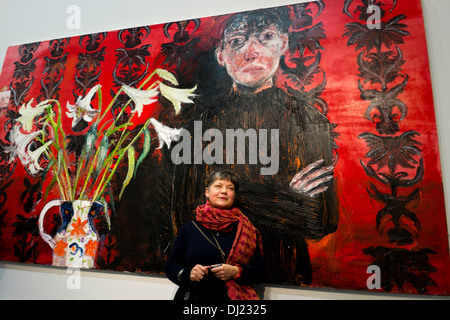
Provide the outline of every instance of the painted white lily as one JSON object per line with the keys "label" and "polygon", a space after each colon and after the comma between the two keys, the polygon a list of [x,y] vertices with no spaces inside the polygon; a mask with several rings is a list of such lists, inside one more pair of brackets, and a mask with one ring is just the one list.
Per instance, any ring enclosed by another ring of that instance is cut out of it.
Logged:
{"label": "painted white lily", "polygon": [[170,149],[170,145],[172,141],[178,141],[181,135],[181,131],[184,129],[178,129],[169,127],[164,125],[153,118],[152,119],[151,117],[150,122],[154,127],[158,136],[159,140],[159,145],[157,149],[161,149],[165,142],[166,144]]}
{"label": "painted white lily", "polygon": [[29,148],[31,143],[35,137],[42,133],[42,130],[30,133],[31,134],[23,134],[20,130],[20,126],[14,126],[12,133],[12,142],[15,148],[11,150],[10,163],[15,159],[16,155],[24,165],[28,164],[30,160],[30,152]]}
{"label": "painted white lily", "polygon": [[181,107],[181,103],[195,103],[190,99],[194,97],[195,97],[194,91],[196,90],[197,86],[191,89],[180,89],[171,87],[161,83],[159,86],[160,91],[162,95],[170,101],[174,105],[175,113],[176,114],[180,113]]}
{"label": "painted white lily", "polygon": [[135,104],[135,108],[134,112],[137,112],[139,118],[141,115],[143,110],[143,106],[146,105],[153,103],[157,101],[156,97],[157,97],[159,93],[157,87],[154,88],[149,90],[141,90],[130,87],[126,85],[122,87],[125,93],[133,100]]}
{"label": "painted white lily", "polygon": [[45,151],[53,142],[54,141],[49,141],[43,145],[35,150],[29,152],[29,158],[28,169],[31,174],[37,174],[40,170],[44,170],[43,169],[39,164],[39,159],[41,156]]}
{"label": "painted white lily", "polygon": [[32,107],[31,105],[34,99],[32,98],[27,104],[23,104],[19,110],[20,117],[16,120],[22,124],[22,128],[27,132],[29,132],[32,130],[33,124],[35,117],[43,113],[44,111],[48,106],[48,100],[43,101],[39,103],[36,107]]}
{"label": "painted white lily", "polygon": [[93,120],[94,116],[98,114],[100,110],[96,110],[91,107],[91,102],[92,98],[97,91],[102,85],[97,85],[92,88],[84,98],[78,97],[75,105],[71,105],[68,101],[66,106],[69,112],[67,112],[67,116],[74,119],[72,122],[72,128],[74,128],[79,122],[82,119],[87,122],[91,122]]}
{"label": "painted white lily", "polygon": [[163,79],[168,81],[174,85],[177,86],[179,85],[177,80],[174,75],[170,72],[166,70],[162,69],[156,69],[155,71],[157,75]]}

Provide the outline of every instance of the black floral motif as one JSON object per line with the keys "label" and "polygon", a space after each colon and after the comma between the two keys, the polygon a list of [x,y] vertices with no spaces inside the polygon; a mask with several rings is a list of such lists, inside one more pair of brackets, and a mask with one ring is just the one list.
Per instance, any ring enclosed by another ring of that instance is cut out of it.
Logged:
{"label": "black floral motif", "polygon": [[142,26],[144,27],[137,27],[126,29],[120,30],[118,34],[118,39],[124,44],[126,48],[133,48],[142,44],[143,39],[144,39],[149,35],[151,31],[150,27],[146,26]]}
{"label": "black floral motif", "polygon": [[[361,0],[361,1],[363,5],[361,6],[357,6],[357,7],[354,12],[356,12],[354,13],[360,12],[359,20],[367,20],[368,18],[367,12],[367,8],[372,5],[374,5],[378,6],[383,14],[384,16],[385,11],[381,8],[385,6],[381,1],[376,2],[375,0]],[[350,17],[353,18],[352,14],[349,11],[349,7],[353,2],[355,0],[345,0],[344,3],[344,7],[343,12]],[[392,12],[396,6],[397,0],[393,0],[393,3],[390,12]]]}
{"label": "black floral motif", "polygon": [[[0,210],[2,209],[6,202],[7,198],[7,194],[5,190],[7,188],[11,185],[12,181],[12,180],[9,181],[5,183],[6,182],[2,180],[1,182],[0,180]],[[6,227],[7,225],[5,220],[6,214],[9,212],[6,210],[2,211],[4,212],[0,212],[0,241],[3,235],[2,229]]]}
{"label": "black floral motif", "polygon": [[[325,50],[319,41],[326,39],[326,36],[322,21],[314,25],[314,19],[320,15],[325,6],[323,0],[314,2],[298,4],[293,6],[293,13],[294,19],[291,25],[291,30],[289,34],[289,46],[288,55],[280,61],[280,66],[283,72],[295,87],[293,88],[285,84],[287,90],[301,100],[313,106],[315,106],[325,114],[328,112],[328,104],[321,96],[326,84],[326,75],[320,66],[321,58],[321,50]],[[313,18],[311,7],[313,5],[317,6],[318,11]]]}
{"label": "black floral motif", "polygon": [[22,192],[20,199],[23,205],[24,211],[28,213],[33,211],[36,204],[40,199],[41,197],[41,189],[40,191],[41,184],[39,180],[38,182],[33,184],[28,178],[25,178],[23,182],[25,187],[25,191]]}
{"label": "black floral motif", "polygon": [[403,37],[409,35],[409,31],[403,30],[408,26],[399,22],[407,17],[404,15],[400,15],[393,18],[386,23],[384,22],[380,22],[380,29],[375,28],[371,29],[366,22],[362,23],[356,22],[346,24],[346,31],[343,36],[349,36],[348,45],[356,45],[356,51],[365,48],[368,52],[375,48],[380,51],[383,44],[388,48],[390,48],[392,44],[403,44],[404,42]]}
{"label": "black floral motif", "polygon": [[308,91],[302,86],[297,90],[290,87],[286,84],[287,91],[300,100],[308,104],[313,106],[317,106],[323,114],[327,114],[328,110],[328,105],[326,101],[320,96],[325,89],[326,85],[326,74],[322,71],[323,77],[323,81],[315,87]]}
{"label": "black floral motif", "polygon": [[369,133],[364,133],[359,136],[359,138],[365,139],[370,150],[364,157],[372,159],[367,163],[370,165],[377,165],[378,170],[384,167],[388,167],[390,174],[396,173],[397,166],[401,166],[405,168],[414,168],[414,164],[418,164],[419,162],[413,158],[416,156],[421,156],[421,151],[418,146],[422,144],[413,138],[416,136],[421,134],[415,131],[408,131],[397,137],[385,136],[379,136]]}
{"label": "black floral motif", "polygon": [[52,98],[59,100],[60,84],[63,80],[63,71],[67,62],[67,57],[68,53],[64,53],[64,50],[69,43],[71,38],[63,38],[61,39],[50,40],[49,44],[50,56],[44,58],[45,62],[44,74],[41,80],[41,86],[42,84],[41,93],[37,99],[41,101]]}
{"label": "black floral motif", "polygon": [[[321,14],[325,7],[325,3],[321,0],[308,3],[302,3],[293,5],[294,20],[292,23],[293,29],[299,29],[303,26],[312,25],[313,19],[317,18]],[[312,12],[310,4],[317,6],[317,13],[313,18],[311,14]]]}
{"label": "black floral motif", "polygon": [[[150,34],[151,30],[147,25],[143,27],[131,28],[119,31],[118,36],[119,41],[123,43],[124,47],[116,49],[116,66],[113,71],[113,78],[116,88],[125,85],[132,87],[135,86],[144,79],[150,66],[146,58],[150,56],[150,44],[142,45],[142,41]],[[121,113],[121,121],[126,122],[131,111],[134,110],[134,106],[133,102],[127,104],[128,100],[123,93],[117,100],[111,110],[112,113],[115,117]],[[113,98],[116,94],[111,88],[111,95]],[[120,111],[127,105],[128,110]]]}
{"label": "black floral motif", "polygon": [[[178,79],[182,82],[188,82],[188,78],[192,70],[193,66],[192,66],[194,58],[196,57],[195,50],[196,45],[200,42],[200,38],[191,36],[197,31],[200,26],[200,19],[194,19],[192,20],[187,20],[174,23],[166,23],[164,26],[164,35],[169,39],[174,40],[172,41],[161,45],[161,52],[164,57],[163,65],[172,68]],[[194,28],[192,31],[188,32],[187,27],[191,24]],[[172,29],[176,29],[175,33],[173,33]]]}
{"label": "black floral motif", "polygon": [[[369,149],[365,156],[369,162],[361,164],[367,176],[389,187],[390,193],[383,192],[374,184],[370,182],[367,190],[370,197],[385,206],[377,213],[375,220],[378,231],[382,237],[387,239],[391,248],[381,246],[364,249],[364,253],[371,255],[376,259],[371,263],[379,266],[383,272],[382,286],[385,291],[391,291],[395,285],[401,292],[405,283],[409,281],[419,293],[427,292],[427,285],[437,285],[428,275],[437,270],[428,263],[428,254],[436,252],[426,249],[413,251],[418,244],[421,223],[417,214],[408,209],[409,204],[420,201],[421,189],[417,187],[407,195],[403,195],[400,188],[413,187],[421,181],[424,175],[424,166],[421,148],[422,143],[417,139],[420,133],[412,129],[396,136],[400,129],[400,123],[408,116],[408,107],[400,97],[408,84],[409,76],[403,73],[402,67],[406,62],[400,47],[396,46],[395,50],[390,50],[392,45],[401,45],[409,34],[406,24],[402,23],[407,17],[401,14],[387,19],[384,1],[360,0],[361,4],[356,7],[355,13],[359,13],[359,21],[347,23],[344,35],[348,37],[347,46],[355,46],[356,51],[361,50],[357,58],[359,75],[358,86],[361,99],[370,102],[364,114],[364,118],[376,124],[377,135],[367,132],[361,134],[357,137],[365,140]],[[377,6],[380,14],[378,26],[369,26],[368,21],[372,6]],[[353,18],[348,8],[355,0],[345,0],[343,12]],[[396,0],[394,0],[389,14],[393,11],[396,5]]]}
{"label": "black floral motif", "polygon": [[372,84],[379,83],[383,91],[387,91],[387,84],[391,83],[398,77],[402,76],[401,72],[401,68],[405,62],[403,58],[403,54],[400,48],[395,47],[397,55],[395,56],[395,51],[391,51],[381,52],[380,54],[374,53],[369,53],[364,58],[365,50],[362,50],[358,57],[358,62],[360,74],[358,76],[363,79],[363,83],[368,83]]}
{"label": "black floral motif", "polygon": [[13,76],[15,80],[10,84],[10,89],[12,93],[13,97],[13,102],[16,108],[20,106],[24,102],[25,96],[34,81],[34,77],[32,75],[36,68],[36,62],[37,58],[33,59],[33,54],[39,48],[40,42],[35,42],[37,43],[32,43],[21,45],[18,50],[21,57],[18,61],[14,62],[15,68]]}
{"label": "black floral motif", "polygon": [[[378,190],[374,184],[370,183],[370,190],[367,191],[371,197],[377,201],[385,205],[384,208],[379,211],[376,218],[377,227],[381,235],[384,233],[387,222],[393,222],[394,227],[387,230],[386,234],[389,240],[392,245],[401,246],[413,244],[420,229],[420,222],[415,213],[414,213],[407,208],[407,205],[414,201],[419,200],[420,192],[419,188],[414,189],[412,193],[406,196],[393,196],[387,193],[383,193]],[[407,223],[406,220],[412,223]]]}
{"label": "black floral motif", "polygon": [[24,64],[22,64],[18,61],[14,62],[14,66],[15,66],[13,77],[16,78],[29,78],[36,68],[36,62],[37,58],[36,58]]}
{"label": "black floral motif", "polygon": [[437,270],[429,261],[428,255],[437,253],[429,249],[422,249],[417,251],[400,248],[389,248],[378,246],[364,249],[364,253],[370,255],[374,258],[373,264],[379,266],[383,273],[381,280],[381,286],[386,292],[391,292],[396,285],[402,293],[404,289],[405,284],[410,283],[418,293],[427,293],[427,286],[436,286],[436,283],[429,275]]}
{"label": "black floral motif", "polygon": [[[365,113],[365,118],[377,123],[376,127],[379,133],[384,134],[393,134],[399,131],[399,127],[398,123],[404,119],[408,112],[407,105],[397,97],[402,93],[408,81],[408,76],[402,74],[401,68],[404,63],[403,54],[399,46],[395,47],[396,51],[382,51],[383,46],[390,49],[393,44],[404,44],[404,37],[409,35],[406,24],[400,23],[400,21],[406,19],[406,15],[398,15],[392,18],[388,22],[380,21],[379,28],[369,27],[367,21],[368,17],[366,12],[369,6],[377,5],[380,8],[384,4],[368,0],[362,0],[363,6],[358,7],[356,11],[361,11],[360,20],[363,22],[353,22],[346,24],[346,29],[343,35],[348,37],[348,46],[355,45],[355,51],[363,49],[358,56],[359,76],[363,79],[363,83],[380,84],[381,88],[366,89],[360,82],[358,87],[361,93],[361,98],[371,102]],[[389,89],[388,85],[400,77],[404,78],[401,84],[396,85]],[[349,16],[351,16],[348,12],[348,5],[353,1],[347,1],[344,10]],[[371,113],[375,109],[379,112],[372,117]],[[384,17],[385,11],[381,9],[381,17]],[[397,108],[400,112],[400,114],[395,113]]]}
{"label": "black floral motif", "polygon": [[77,71],[75,78],[73,93],[75,98],[78,96],[85,96],[90,88],[97,84],[101,73],[101,64],[105,59],[104,57],[106,53],[106,47],[100,48],[100,44],[106,39],[107,32],[96,33],[79,37],[79,42],[80,46],[85,47],[86,51],[78,54],[78,61],[76,65]]}
{"label": "black floral motif", "polygon": [[408,173],[404,172],[396,172],[392,174],[389,173],[377,172],[370,166],[366,166],[361,160],[361,164],[364,169],[366,174],[382,183],[390,186],[392,195],[396,196],[398,187],[409,187],[413,186],[421,181],[423,177],[424,173],[423,159],[421,158],[418,167],[417,165],[415,176],[412,178],[407,178],[409,177]]}
{"label": "black floral motif", "polygon": [[18,257],[20,262],[25,262],[32,258],[36,255],[38,242],[35,238],[39,236],[39,231],[37,223],[38,218],[34,217],[27,218],[22,215],[16,215],[17,221],[13,223],[15,230],[13,236],[21,237],[19,238],[21,239],[14,243],[14,255]]}

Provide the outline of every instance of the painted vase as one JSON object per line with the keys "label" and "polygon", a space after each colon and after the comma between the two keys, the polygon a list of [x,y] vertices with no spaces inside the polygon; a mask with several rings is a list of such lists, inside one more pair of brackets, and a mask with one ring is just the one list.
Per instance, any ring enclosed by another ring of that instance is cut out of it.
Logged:
{"label": "painted vase", "polygon": [[[53,250],[53,261],[52,265],[56,266],[86,268],[92,268],[95,266],[99,237],[94,224],[94,218],[101,214],[104,210],[103,205],[97,202],[92,203],[91,201],[83,200],[78,200],[71,202],[67,202],[59,200],[52,200],[45,205],[41,212],[39,219],[39,231],[41,236]],[[54,237],[51,236],[45,232],[43,226],[44,218],[49,209],[55,206],[59,206],[59,211],[62,222]]]}

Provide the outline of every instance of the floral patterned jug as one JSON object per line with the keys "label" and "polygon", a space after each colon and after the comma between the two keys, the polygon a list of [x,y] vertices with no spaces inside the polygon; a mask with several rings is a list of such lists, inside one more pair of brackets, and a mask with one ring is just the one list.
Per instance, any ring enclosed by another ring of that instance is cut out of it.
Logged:
{"label": "floral patterned jug", "polygon": [[[99,240],[99,236],[96,231],[94,224],[94,218],[103,212],[103,205],[99,203],[85,200],[78,200],[71,202],[66,202],[59,200],[52,200],[45,205],[41,212],[39,219],[39,229],[41,237],[46,241],[53,250],[53,265],[57,266],[85,268],[93,268],[95,264]],[[45,215],[50,208],[55,206],[59,206],[62,223],[58,229],[56,234],[53,238],[48,234],[44,232],[43,224]]]}

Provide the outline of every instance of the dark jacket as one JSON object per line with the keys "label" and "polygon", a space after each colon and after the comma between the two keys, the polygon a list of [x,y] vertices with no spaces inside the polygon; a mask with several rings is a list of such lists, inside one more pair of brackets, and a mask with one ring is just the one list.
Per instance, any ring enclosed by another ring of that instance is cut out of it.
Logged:
{"label": "dark jacket", "polygon": [[[208,266],[223,263],[222,258],[218,250],[209,243],[193,223],[189,221],[180,231],[176,239],[170,255],[165,266],[165,271],[168,278],[179,287],[175,296],[175,300],[223,301],[228,299],[225,282],[218,279],[210,273],[203,278],[201,282],[191,282],[189,278],[192,268],[196,265]],[[234,280],[240,285],[250,285],[260,282],[264,274],[264,266],[261,253],[257,245],[253,256],[248,265],[242,265],[242,275]],[[225,260],[228,256],[236,235],[236,227],[227,233],[212,231],[197,223],[204,233],[214,243],[213,234],[226,256]]]}

